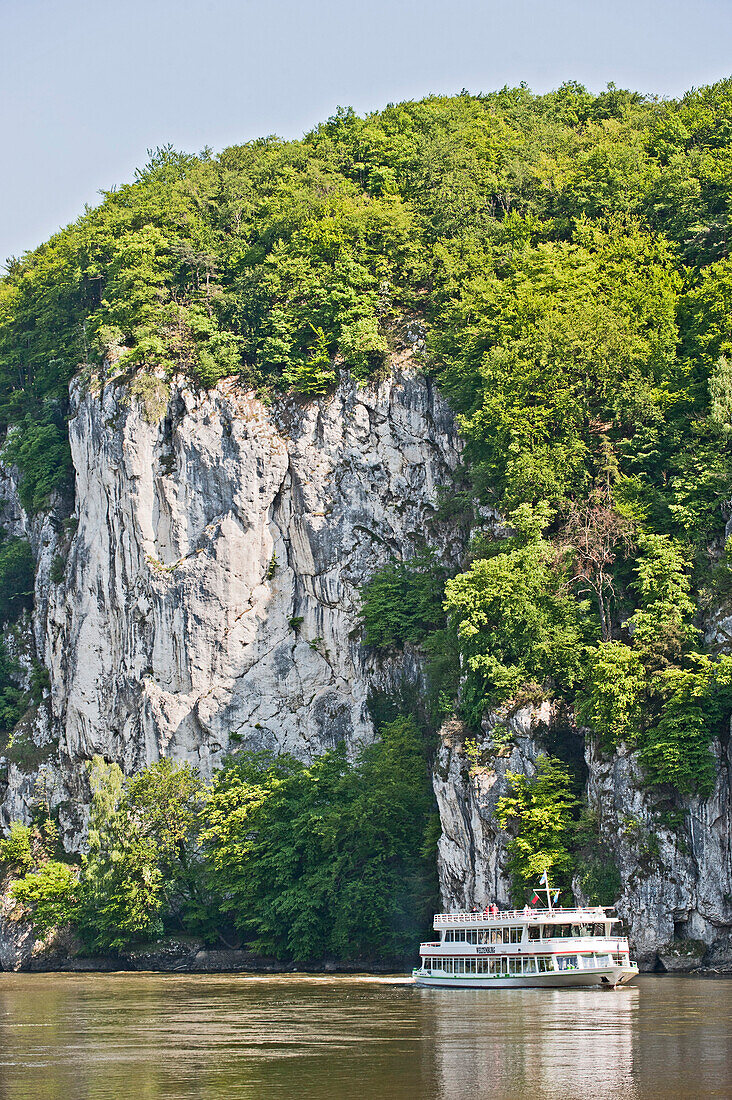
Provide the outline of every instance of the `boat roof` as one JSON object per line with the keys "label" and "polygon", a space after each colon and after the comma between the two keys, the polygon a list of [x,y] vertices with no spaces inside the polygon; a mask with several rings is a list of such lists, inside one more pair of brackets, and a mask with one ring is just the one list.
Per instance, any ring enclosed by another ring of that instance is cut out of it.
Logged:
{"label": "boat roof", "polygon": [[571,923],[617,922],[619,918],[600,906],[587,906],[589,907],[540,909],[502,911],[492,914],[481,912],[458,911],[434,914],[433,927],[465,926],[484,927],[489,925],[518,924],[532,924],[537,922],[562,924]]}

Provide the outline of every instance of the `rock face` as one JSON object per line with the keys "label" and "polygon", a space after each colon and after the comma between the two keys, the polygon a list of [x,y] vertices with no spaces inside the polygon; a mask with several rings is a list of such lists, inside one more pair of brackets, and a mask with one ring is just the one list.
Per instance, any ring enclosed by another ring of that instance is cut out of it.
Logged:
{"label": "rock face", "polygon": [[[375,736],[367,701],[372,688],[397,688],[400,677],[419,679],[421,662],[412,655],[382,661],[360,643],[359,588],[377,567],[392,557],[408,557],[428,543],[448,562],[459,565],[466,547],[464,531],[437,518],[438,488],[448,484],[460,460],[460,445],[451,413],[430,382],[402,360],[389,378],[363,389],[344,378],[333,395],[314,401],[281,400],[268,406],[230,380],[202,393],[182,382],[156,385],[156,402],[136,397],[124,383],[72,386],[70,436],[75,473],[75,508],[59,499],[48,513],[29,519],[19,503],[15,471],[0,468],[0,521],[8,533],[30,539],[37,562],[33,612],[5,639],[29,679],[35,661],[46,665],[51,688],[16,733],[0,769],[0,826],[28,818],[39,800],[58,808],[65,845],[71,850],[83,844],[87,792],[85,762],[98,753],[131,772],[165,755],[193,762],[208,776],[231,747],[271,748],[307,759],[344,738],[352,751]],[[623,887],[618,905],[642,966],[732,966],[732,799],[729,743],[715,745],[719,778],[712,798],[688,802],[685,822],[666,821],[653,810],[632,753],[603,757],[588,742],[584,752],[588,801],[597,818],[600,843],[616,864]],[[481,745],[468,757],[464,729],[454,720],[444,726],[433,780],[443,826],[438,855],[443,905],[457,908],[490,899],[508,905],[507,837],[495,821],[495,802],[508,789],[507,772],[532,773],[557,719],[548,705],[485,719]],[[0,966],[28,965],[35,946],[6,904],[0,915]],[[486,509],[479,522],[500,537],[500,517]],[[714,624],[721,645],[727,625]]]}
{"label": "rock face", "polygon": [[640,965],[650,969],[659,958],[665,969],[690,969],[701,964],[727,967],[732,964],[732,794],[729,744],[715,743],[711,746],[718,762],[716,789],[708,799],[692,798],[685,804],[684,820],[673,821],[654,811],[643,789],[641,769],[633,753],[620,751],[611,759],[603,758],[589,744],[586,754],[589,775],[587,792],[589,805],[597,813],[601,837],[613,854],[624,885],[617,912],[626,920]]}
{"label": "rock face", "polygon": [[[732,794],[729,744],[712,744],[718,761],[717,787],[709,799],[690,799],[676,822],[655,811],[643,785],[641,770],[635,755],[621,748],[611,759],[600,754],[588,738],[585,747],[586,797],[598,824],[598,843],[619,872],[621,888],[616,907],[627,928],[634,955],[643,969],[690,970],[700,966],[729,969],[732,965]],[[510,882],[506,869],[508,834],[499,828],[495,815],[496,800],[508,791],[507,771],[534,775],[537,757],[547,750],[547,739],[558,720],[546,703],[540,708],[524,708],[509,716],[490,716],[484,721],[483,736],[470,756],[465,749],[466,730],[453,720],[444,725],[435,769],[434,786],[443,825],[437,856],[444,908],[465,908],[490,901],[510,905]],[[576,881],[575,890],[581,901],[581,884]]]}
{"label": "rock face", "polygon": [[[443,904],[446,909],[470,909],[474,903],[494,902],[502,906],[510,906],[510,882],[504,868],[509,837],[500,827],[495,816],[496,801],[508,791],[507,772],[534,774],[535,761],[542,749],[533,734],[541,714],[527,708],[510,717],[511,742],[496,753],[493,749],[493,737],[497,722],[492,716],[485,720],[478,760],[471,759],[465,750],[466,728],[456,719],[449,720],[440,730],[440,744],[434,770],[433,784],[441,816],[442,832],[438,845],[438,869]],[[488,756],[490,763],[482,763]]]}
{"label": "rock face", "polygon": [[[50,732],[39,722],[34,738],[54,745],[44,772],[11,766],[3,803],[3,819],[24,818],[42,780],[47,797],[60,806],[66,844],[77,845],[83,824],[85,760],[98,753],[131,772],[164,755],[191,761],[208,775],[231,746],[277,749],[307,759],[344,738],[351,749],[374,738],[366,700],[372,685],[387,685],[401,672],[396,664],[381,663],[359,642],[359,588],[378,566],[393,557],[408,557],[428,541],[449,557],[461,554],[452,531],[435,520],[439,487],[448,483],[461,453],[452,415],[428,379],[414,370],[397,370],[389,379],[364,389],[345,378],[332,397],[310,402],[281,401],[269,407],[231,381],[197,393],[181,382],[171,387],[164,416],[152,424],[143,404],[124,385],[72,386],[70,437],[76,480],[76,512],[64,526],[49,516],[33,621],[34,648],[51,673]],[[48,569],[60,550],[66,557],[62,583],[50,584]]]}

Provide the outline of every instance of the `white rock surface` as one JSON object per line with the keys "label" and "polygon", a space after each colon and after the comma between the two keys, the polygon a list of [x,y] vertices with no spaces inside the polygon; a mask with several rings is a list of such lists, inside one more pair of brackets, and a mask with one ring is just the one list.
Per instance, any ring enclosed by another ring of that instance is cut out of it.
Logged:
{"label": "white rock surface", "polygon": [[[664,947],[699,940],[708,947],[704,962],[710,966],[732,964],[732,794],[729,744],[711,743],[718,763],[716,788],[708,799],[694,798],[685,801],[685,821],[671,828],[662,814],[654,813],[635,754],[621,750],[610,759],[599,755],[589,741],[585,752],[589,773],[587,793],[589,806],[597,813],[601,838],[613,854],[623,885],[617,908],[628,927],[640,965],[653,966],[657,953],[665,954]],[[689,967],[699,965],[699,958],[690,957]],[[681,969],[683,958],[673,968]]]}
{"label": "white rock surface", "polygon": [[[438,870],[444,909],[468,909],[477,903],[481,908],[488,902],[510,907],[510,880],[505,868],[509,834],[501,829],[495,814],[497,800],[508,792],[507,772],[522,773],[532,776],[535,772],[535,761],[542,749],[533,734],[538,724],[547,717],[547,708],[535,709],[527,707],[508,717],[491,715],[484,721],[482,735],[477,741],[479,757],[471,759],[465,751],[465,740],[474,738],[458,719],[452,718],[444,724],[440,732],[440,744],[434,769],[433,784],[440,812],[443,830],[438,845]],[[496,753],[493,749],[493,736],[496,726],[510,729],[513,740]]]}
{"label": "white rock surface", "polygon": [[[63,501],[31,521],[18,502],[16,471],[0,469],[0,521],[10,534],[30,538],[38,563],[33,614],[12,642],[27,677],[34,655],[50,672],[51,691],[24,731],[33,751],[21,760],[0,762],[0,826],[27,819],[39,800],[58,806],[67,846],[81,845],[88,793],[84,763],[97,752],[132,772],[164,754],[194,762],[207,775],[233,745],[289,751],[306,760],[343,737],[352,750],[375,736],[367,705],[369,690],[422,674],[414,653],[383,663],[359,643],[359,588],[376,567],[392,557],[409,556],[427,542],[457,564],[466,546],[462,532],[435,519],[438,487],[448,483],[461,455],[452,415],[430,382],[417,372],[397,369],[393,377],[362,390],[345,378],[332,396],[316,401],[280,401],[268,407],[230,380],[205,393],[174,383],[165,419],[153,424],[121,383],[94,390],[73,386],[70,434],[76,478],[76,512],[65,524]],[[694,942],[706,943],[708,965],[732,963],[732,803],[730,745],[716,744],[719,782],[711,799],[689,801],[689,824],[674,833],[653,814],[632,753],[606,760],[587,747],[588,796],[624,884],[619,905],[644,966],[657,958],[699,961]],[[473,767],[464,750],[465,731],[454,721],[444,727],[433,780],[444,829],[438,852],[443,905],[456,908],[491,899],[508,905],[507,837],[495,820],[495,802],[507,789],[507,771],[532,773],[553,714],[548,707],[522,709],[503,722],[512,732],[512,742]],[[54,557],[66,561],[63,582],[51,583]],[[483,745],[491,746],[496,716],[484,722]],[[485,524],[498,532],[501,518],[486,511]]]}
{"label": "white rock surface", "polygon": [[[51,776],[42,780],[59,804],[68,843],[77,844],[84,799],[84,762],[97,752],[131,772],[164,755],[190,760],[207,776],[233,745],[288,751],[306,759],[344,738],[351,749],[374,738],[366,701],[372,684],[389,680],[395,669],[379,664],[359,640],[359,587],[387,558],[409,556],[428,541],[449,556],[460,553],[452,530],[434,521],[438,487],[446,484],[461,455],[453,418],[429,379],[408,368],[377,384],[361,389],[345,378],[332,396],[316,401],[283,400],[269,407],[230,380],[207,392],[191,390],[184,381],[173,384],[166,417],[149,424],[143,407],[123,385],[109,384],[99,391],[72,384],[70,437],[76,480],[76,530],[69,541],[64,582],[49,586],[48,571],[56,546],[52,517],[45,517],[35,543],[47,536],[34,613],[35,646],[50,671],[52,722],[59,745]],[[38,777],[10,771],[3,807],[4,820],[27,815]],[[28,524],[16,506],[18,525]]]}
{"label": "white rock surface", "polygon": [[[622,748],[610,759],[598,753],[588,739],[585,750],[588,804],[598,820],[599,838],[620,872],[621,890],[616,906],[626,925],[635,957],[643,968],[652,969],[659,960],[676,970],[704,966],[732,967],[732,772],[729,745],[711,744],[718,761],[716,789],[708,799],[692,798],[683,805],[682,822],[673,826],[654,810],[636,756]],[[533,775],[536,761],[555,718],[547,704],[540,709],[524,708],[508,718],[491,716],[485,721],[478,764],[465,753],[466,730],[454,719],[443,726],[433,782],[444,828],[437,852],[443,906],[447,909],[461,909],[490,901],[510,905],[510,877],[506,868],[509,835],[499,827],[495,814],[496,800],[508,791],[507,771]],[[492,750],[492,730],[498,720],[513,733],[512,741],[495,754]]]}

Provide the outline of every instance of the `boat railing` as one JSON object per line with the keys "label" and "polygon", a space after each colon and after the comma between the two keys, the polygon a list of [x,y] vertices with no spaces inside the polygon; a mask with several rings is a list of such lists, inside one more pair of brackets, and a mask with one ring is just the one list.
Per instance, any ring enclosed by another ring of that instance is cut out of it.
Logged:
{"label": "boat railing", "polygon": [[[610,935],[601,937],[582,936],[572,937],[545,937],[525,942],[509,944],[496,943],[486,944],[475,944],[464,941],[442,941],[424,942],[420,944],[420,950],[444,949],[443,953],[447,955],[466,948],[490,946],[496,954],[507,953],[528,954],[541,952],[557,944],[567,952],[592,950],[625,951],[629,949],[628,937]],[[509,948],[508,953],[503,949]]]}
{"label": "boat railing", "polygon": [[609,918],[602,907],[598,907],[574,908],[532,909],[528,912],[523,909],[517,909],[488,914],[482,911],[476,912],[460,911],[435,914],[433,923],[435,927],[446,924],[465,923],[528,920],[544,921],[555,920],[560,923],[605,921]]}

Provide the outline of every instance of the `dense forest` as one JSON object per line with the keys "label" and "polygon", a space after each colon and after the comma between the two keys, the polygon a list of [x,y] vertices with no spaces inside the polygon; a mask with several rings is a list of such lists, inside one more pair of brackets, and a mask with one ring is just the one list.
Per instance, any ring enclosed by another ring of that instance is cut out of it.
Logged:
{"label": "dense forest", "polygon": [[[364,118],[344,109],[297,142],[270,137],[199,157],[160,148],[133,183],[119,188],[36,251],[10,262],[0,289],[0,429],[7,433],[2,457],[20,469],[22,502],[31,513],[71,490],[66,425],[68,385],[76,374],[128,381],[154,417],[176,372],[205,387],[236,374],[268,400],[286,389],[308,398],[327,393],[345,371],[363,385],[384,375],[391,351],[417,323],[427,333],[422,362],[458,414],[466,460],[441,507],[466,516],[477,531],[461,572],[449,578],[429,552],[385,567],[364,589],[364,642],[384,649],[419,644],[429,657],[429,712],[418,715],[423,769],[440,716],[455,712],[476,732],[486,710],[551,698],[609,754],[621,742],[637,749],[649,789],[666,815],[682,813],[684,797],[709,794],[715,778],[710,740],[727,726],[732,708],[732,657],[704,647],[704,619],[732,601],[732,551],[724,540],[732,493],[732,79],[671,101],[610,87],[597,96],[574,82],[539,97],[524,87],[398,104]],[[284,798],[306,819],[314,792],[300,764],[235,756],[205,797],[207,821],[196,826],[195,860],[221,913],[233,897],[254,943],[278,953],[367,950],[384,926],[339,931],[342,941],[326,944],[315,923],[304,932],[296,922],[304,893],[288,917],[258,898],[275,851],[287,900],[286,863],[298,841],[277,826]],[[519,776],[499,812],[513,836],[512,864],[518,897],[539,867],[551,865],[565,885],[588,828],[570,760],[558,745],[530,783]],[[403,797],[417,799],[421,838],[410,837],[413,863],[395,843],[403,824],[394,817],[337,881],[308,886],[314,910],[373,871],[373,899],[392,887],[397,870],[412,892],[403,912],[420,912],[429,896],[430,803],[414,774]],[[141,825],[139,860],[157,850],[156,874],[179,885],[165,912],[211,912],[191,887],[186,842],[153,840]],[[9,624],[27,607],[34,565],[24,544],[6,538],[0,545],[0,610]],[[115,827],[106,822],[70,892],[86,891],[86,911],[98,914],[89,942],[109,946],[99,895],[106,874],[114,898],[113,869],[104,869]],[[376,755],[352,765],[337,753],[317,762],[336,818],[343,799],[359,801],[364,769],[375,768]],[[14,684],[10,656],[0,651],[0,715],[7,739],[31,698]],[[105,811],[137,821],[141,779],[119,789]],[[244,853],[251,799],[268,822],[258,854]],[[387,785],[410,773],[386,736],[380,767]],[[393,951],[404,948],[404,915],[390,914]],[[222,888],[240,858],[260,871]],[[222,830],[220,866],[206,851],[217,829]],[[488,513],[502,517],[503,538],[481,521]],[[399,725],[408,761],[415,747]]]}

